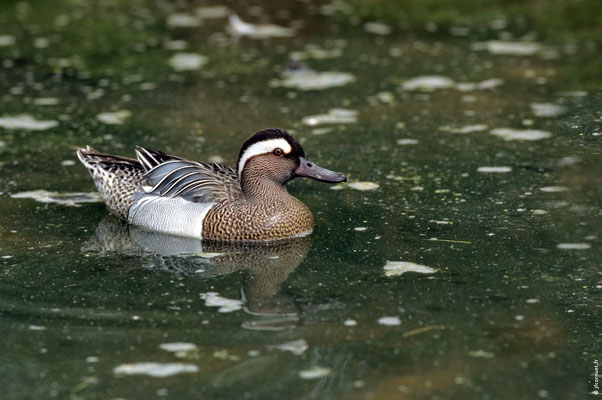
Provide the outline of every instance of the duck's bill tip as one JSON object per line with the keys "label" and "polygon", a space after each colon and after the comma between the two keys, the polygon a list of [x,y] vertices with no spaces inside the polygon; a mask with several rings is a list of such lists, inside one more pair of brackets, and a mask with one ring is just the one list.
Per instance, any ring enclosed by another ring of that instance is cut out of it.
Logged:
{"label": "duck's bill tip", "polygon": [[343,175],[339,173],[320,167],[304,158],[300,156],[300,162],[299,166],[295,171],[295,176],[308,177],[322,182],[331,183],[335,183],[346,182],[347,178]]}

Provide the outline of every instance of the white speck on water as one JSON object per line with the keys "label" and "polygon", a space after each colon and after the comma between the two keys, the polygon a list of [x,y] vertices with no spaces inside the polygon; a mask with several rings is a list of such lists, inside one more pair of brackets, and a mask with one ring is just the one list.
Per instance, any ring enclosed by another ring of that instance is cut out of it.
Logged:
{"label": "white speck on water", "polygon": [[14,36],[8,35],[0,35],[0,47],[12,46],[13,45],[16,43],[16,40]]}
{"label": "white speck on water", "polygon": [[125,364],[121,364],[113,369],[113,373],[117,375],[144,375],[152,377],[166,377],[184,373],[193,373],[198,372],[198,368],[195,364],[179,363],[167,363],[145,362],[137,362],[139,363]]}
{"label": "white speck on water", "polygon": [[27,328],[30,330],[41,331],[46,330],[46,327],[44,326],[31,325]]}
{"label": "white speck on water", "polygon": [[128,110],[119,110],[114,112],[107,112],[99,113],[96,117],[97,120],[105,124],[114,125],[120,125],[124,123],[127,119],[131,117],[131,112]]}
{"label": "white speck on water", "polygon": [[507,141],[534,141],[548,138],[552,136],[549,132],[541,130],[529,129],[519,130],[521,129],[503,128],[497,128],[490,131],[490,133],[494,135],[502,138]]}
{"label": "white speck on water", "polygon": [[287,72],[283,73],[283,79],[279,80],[273,80],[269,83],[271,87],[284,87],[293,88],[301,90],[321,90],[335,87],[339,87],[355,81],[355,76],[349,73],[332,71],[319,72],[310,70],[302,70],[298,71]]}
{"label": "white speck on water", "polygon": [[588,93],[585,91],[580,90],[577,90],[573,91],[566,91],[558,93],[559,96],[566,97],[583,97],[587,96]]}
{"label": "white speck on water", "polygon": [[352,327],[357,325],[357,321],[352,319],[348,319],[344,321],[344,326]]}
{"label": "white speck on water", "polygon": [[379,188],[379,186],[377,183],[366,181],[362,181],[360,182],[356,182],[348,183],[347,186],[353,189],[361,191],[366,191],[375,190]]}
{"label": "white speck on water", "polygon": [[515,320],[520,321],[524,320],[525,317],[522,315],[516,315],[515,318]]}
{"label": "white speck on water", "polygon": [[248,354],[249,357],[256,357],[260,355],[261,354],[260,351],[256,350],[249,350],[247,354]]}
{"label": "white speck on water", "polygon": [[205,306],[210,307],[219,307],[218,312],[224,313],[236,311],[241,310],[243,306],[243,302],[239,300],[230,299],[222,297],[216,292],[207,292],[200,295],[201,299],[205,300]]}
{"label": "white speck on water", "polygon": [[397,140],[397,144],[402,145],[414,145],[419,143],[419,141],[415,139],[408,138],[405,138]]}
{"label": "white speck on water", "polygon": [[538,390],[537,395],[541,398],[547,398],[549,396],[549,392],[546,390],[541,389],[543,390]]}
{"label": "white speck on water", "polygon": [[354,230],[357,231],[365,231],[369,228],[365,227],[355,227]]}
{"label": "white speck on water", "polygon": [[478,350],[469,351],[468,355],[471,357],[478,358],[483,358],[490,359],[495,357],[495,354],[491,352],[488,352],[480,349]]}
{"label": "white speck on water", "polygon": [[397,326],[401,324],[400,318],[396,316],[385,316],[378,319],[378,324],[385,326]]}
{"label": "white speck on water", "polygon": [[503,85],[504,83],[503,79],[497,78],[491,78],[493,79],[489,79],[479,82],[478,85],[478,89],[483,90],[489,90],[499,86]]}
{"label": "white speck on water", "polygon": [[565,106],[552,103],[531,103],[530,106],[532,111],[536,117],[556,117],[562,115],[567,111]]}
{"label": "white speck on water", "polygon": [[402,89],[412,91],[424,91],[428,92],[440,89],[454,88],[455,83],[452,79],[442,76],[434,75],[432,76],[421,76],[405,81],[402,85]]}
{"label": "white speck on water", "polygon": [[271,24],[253,24],[242,21],[235,13],[229,16],[228,25],[226,29],[232,36],[245,36],[254,39],[281,38],[291,37],[295,35],[295,29]]}
{"label": "white speck on water", "polygon": [[54,120],[38,120],[30,115],[26,114],[19,115],[0,117],[0,128],[38,131],[50,129],[55,127],[59,125],[58,121]]}
{"label": "white speck on water", "polygon": [[332,190],[339,191],[337,190],[342,190],[348,187],[344,184],[336,184],[338,185],[333,185],[329,186],[329,189]]}
{"label": "white speck on water", "polygon": [[486,173],[504,173],[511,172],[513,168],[506,166],[484,166],[482,167],[478,167],[477,171],[479,172]]}
{"label": "white speck on water", "polygon": [[171,50],[178,51],[185,50],[188,46],[188,42],[187,42],[183,40],[168,40],[170,41],[166,41],[163,43],[163,47],[167,50]]}
{"label": "white speck on water", "polygon": [[204,66],[208,61],[207,57],[197,53],[175,53],[168,61],[168,65],[178,72],[187,71],[197,70]]}
{"label": "white speck on water", "polygon": [[327,114],[319,114],[305,117],[301,120],[303,124],[309,126],[313,126],[329,124],[349,124],[357,122],[357,111],[353,110],[346,109],[340,108],[334,108],[329,110]]}
{"label": "white speck on water", "polygon": [[387,261],[384,267],[385,275],[390,277],[393,276],[399,276],[407,272],[414,272],[424,274],[431,274],[436,272],[436,270],[430,267],[425,266],[410,262],[400,261]]}
{"label": "white speck on water", "polygon": [[161,349],[170,352],[185,352],[183,353],[191,352],[197,350],[197,346],[196,345],[192,343],[180,342],[173,342],[171,343],[164,343],[159,346]]}
{"label": "white speck on water", "polygon": [[333,128],[316,128],[318,129],[314,129],[310,132],[314,135],[323,135],[329,133],[333,131]]}
{"label": "white speck on water", "polygon": [[565,192],[569,190],[569,188],[564,186],[549,186],[547,187],[541,187],[539,190],[543,192],[550,193]]}
{"label": "white speck on water", "polygon": [[59,164],[62,166],[72,166],[76,164],[77,163],[73,160],[64,160]]}
{"label": "white speck on water", "polygon": [[224,6],[202,6],[195,9],[196,14],[203,19],[211,19],[226,18],[229,13],[229,9]]}
{"label": "white speck on water", "polygon": [[379,92],[375,95],[376,99],[382,103],[387,104],[393,104],[395,100],[394,94],[393,93],[384,91],[385,92]]}
{"label": "white speck on water", "polygon": [[531,212],[535,215],[543,215],[548,213],[548,211],[540,209],[531,210],[533,211]]}
{"label": "white speck on water", "polygon": [[448,225],[453,224],[453,222],[448,220],[431,220],[428,222],[434,223],[440,225]]}
{"label": "white speck on water", "polygon": [[557,249],[568,250],[587,250],[591,248],[591,244],[589,243],[558,243],[556,247]]}
{"label": "white speck on water", "polygon": [[381,35],[383,36],[388,35],[392,32],[392,28],[390,26],[383,23],[377,22],[366,22],[363,27],[364,31],[372,34]]}
{"label": "white speck on water", "polygon": [[191,28],[198,27],[202,24],[200,18],[194,15],[179,13],[177,14],[173,14],[168,16],[167,21],[167,26],[174,28]]}
{"label": "white speck on water", "polygon": [[526,303],[531,304],[539,303],[539,299],[533,298],[529,299],[528,300],[527,298]]}
{"label": "white speck on water", "polygon": [[40,49],[46,48],[49,46],[50,42],[48,38],[44,37],[39,37],[34,39],[33,44],[34,47]]}
{"label": "white speck on water", "polygon": [[43,203],[54,203],[69,206],[78,207],[80,203],[94,203],[103,201],[99,193],[95,192],[88,192],[90,193],[82,192],[64,193],[41,190],[34,191],[27,191],[13,194],[9,197],[17,199],[31,199]]}
{"label": "white speck on water", "polygon": [[464,134],[484,131],[488,129],[488,126],[484,124],[474,124],[472,125],[468,125],[458,128],[454,128],[442,127],[439,129],[443,130],[447,130],[452,133],[457,133]]}
{"label": "white speck on water", "polygon": [[10,259],[14,257],[11,255],[4,255],[0,257],[0,258],[5,259]]}
{"label": "white speck on water", "polygon": [[45,98],[36,98],[32,100],[32,104],[38,106],[51,106],[58,105],[59,103],[59,98],[47,97]]}
{"label": "white speck on water", "polygon": [[90,356],[86,357],[85,361],[89,363],[97,363],[99,361],[99,357],[95,356]]}
{"label": "white speck on water", "polygon": [[317,366],[314,366],[306,370],[299,371],[299,375],[301,379],[303,379],[307,380],[321,378],[330,375],[332,370],[329,368]]}
{"label": "white speck on water", "polygon": [[278,350],[291,352],[296,355],[300,355],[304,353],[308,348],[308,343],[303,339],[288,342],[277,345],[268,346],[268,348],[278,349]]}
{"label": "white speck on water", "polygon": [[295,51],[290,54],[290,59],[295,60],[320,59],[327,59],[339,57],[343,54],[342,48],[337,48],[325,49],[318,46],[314,44],[309,44],[301,51]]}
{"label": "white speck on water", "polygon": [[473,43],[471,46],[472,50],[480,51],[484,50],[496,55],[504,55],[527,56],[533,55],[541,50],[541,46],[539,43],[531,42],[517,42],[507,41],[494,40],[490,41]]}

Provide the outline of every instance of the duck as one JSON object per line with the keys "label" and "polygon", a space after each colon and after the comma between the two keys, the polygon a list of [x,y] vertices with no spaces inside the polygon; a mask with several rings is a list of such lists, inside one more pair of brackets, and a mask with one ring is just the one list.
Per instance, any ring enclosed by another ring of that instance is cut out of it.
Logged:
{"label": "duck", "polygon": [[295,177],[305,177],[328,183],[346,182],[346,176],[320,167],[307,159],[300,143],[288,132],[279,128],[268,128],[256,132],[244,142],[238,156],[236,169],[220,164],[191,161],[144,147],[136,147],[136,159],[101,153],[89,146],[77,149],[77,156],[90,173],[95,184],[110,212],[131,224],[153,231],[211,241],[238,242],[256,242],[278,240],[307,236],[313,232],[314,219],[309,207],[287,192],[286,183]]}

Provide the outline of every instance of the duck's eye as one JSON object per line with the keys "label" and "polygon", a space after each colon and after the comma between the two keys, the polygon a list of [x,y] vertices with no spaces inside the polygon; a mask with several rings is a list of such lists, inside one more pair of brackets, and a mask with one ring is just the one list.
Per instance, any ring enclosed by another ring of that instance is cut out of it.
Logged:
{"label": "duck's eye", "polygon": [[282,149],[280,148],[276,148],[275,150],[274,148],[273,154],[279,157],[281,157],[284,153]]}

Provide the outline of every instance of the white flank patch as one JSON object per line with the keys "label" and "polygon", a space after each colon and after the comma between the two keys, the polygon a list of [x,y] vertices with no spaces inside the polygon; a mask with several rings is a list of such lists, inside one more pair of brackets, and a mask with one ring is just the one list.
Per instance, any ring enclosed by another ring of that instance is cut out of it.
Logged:
{"label": "white flank patch", "polygon": [[200,295],[201,299],[205,300],[205,306],[210,307],[219,307],[218,312],[224,313],[236,311],[241,310],[243,306],[243,302],[239,300],[230,299],[222,297],[216,292],[207,292]]}
{"label": "white flank patch", "polygon": [[308,348],[308,343],[303,339],[294,341],[288,342],[277,345],[269,346],[267,347],[277,349],[283,351],[288,351],[296,355],[300,355],[304,353]]}
{"label": "white flank patch", "polygon": [[168,65],[178,72],[185,71],[198,70],[208,62],[208,58],[200,54],[196,53],[177,53],[168,60]]}
{"label": "white flank patch", "polygon": [[198,372],[198,368],[195,364],[179,363],[167,363],[145,362],[138,362],[140,363],[122,364],[113,369],[113,373],[117,375],[144,375],[163,378],[182,373],[193,373]]}
{"label": "white flank patch", "polygon": [[10,129],[33,130],[38,131],[50,129],[55,127],[59,125],[58,121],[54,120],[37,120],[30,115],[26,114],[22,114],[20,115],[12,116],[0,117],[0,128]]}
{"label": "white flank patch", "polygon": [[548,138],[552,136],[549,132],[541,130],[529,129],[522,130],[509,128],[497,128],[490,131],[490,133],[494,135],[502,138],[507,141],[512,141],[516,140],[521,141],[535,141]]}
{"label": "white flank patch", "polygon": [[280,138],[276,139],[270,139],[261,141],[253,144],[247,148],[241,157],[238,166],[238,173],[240,177],[245,165],[248,160],[252,157],[257,155],[269,153],[273,152],[277,148],[282,149],[285,154],[290,154],[292,150],[291,145],[285,139]]}
{"label": "white flank patch", "polygon": [[399,261],[388,261],[384,267],[385,275],[390,277],[393,276],[399,276],[407,272],[413,272],[425,274],[431,274],[436,272],[436,270],[430,267],[425,266],[409,262]]}
{"label": "white flank patch", "polygon": [[305,370],[299,371],[299,375],[302,379],[306,379],[307,380],[321,378],[330,375],[332,369],[318,366],[314,366],[309,369]]}
{"label": "white flank patch", "polygon": [[386,326],[397,326],[401,324],[399,317],[393,316],[386,316],[378,319],[378,324]]}
{"label": "white flank patch", "polygon": [[511,172],[512,168],[511,167],[503,166],[485,166],[481,167],[478,167],[477,171],[479,172],[486,173],[504,173]]}
{"label": "white flank patch", "polygon": [[558,248],[556,249],[571,250],[587,250],[591,248],[591,244],[587,243],[561,243],[556,246]]}
{"label": "white flank patch", "polygon": [[161,349],[170,352],[175,352],[173,353],[182,352],[189,352],[193,351],[197,349],[196,345],[192,343],[178,342],[175,342],[171,343],[164,343],[159,346]]}
{"label": "white flank patch", "polygon": [[131,116],[131,112],[127,110],[120,110],[113,112],[106,112],[98,114],[96,117],[97,120],[103,123],[111,125],[121,125]]}
{"label": "white flank patch", "polygon": [[13,194],[9,197],[17,199],[32,199],[39,202],[46,203],[54,203],[69,206],[78,207],[80,203],[94,203],[103,201],[99,193],[94,192],[88,193],[79,192],[67,193],[52,192],[43,190],[37,190],[35,191],[27,191]]}

